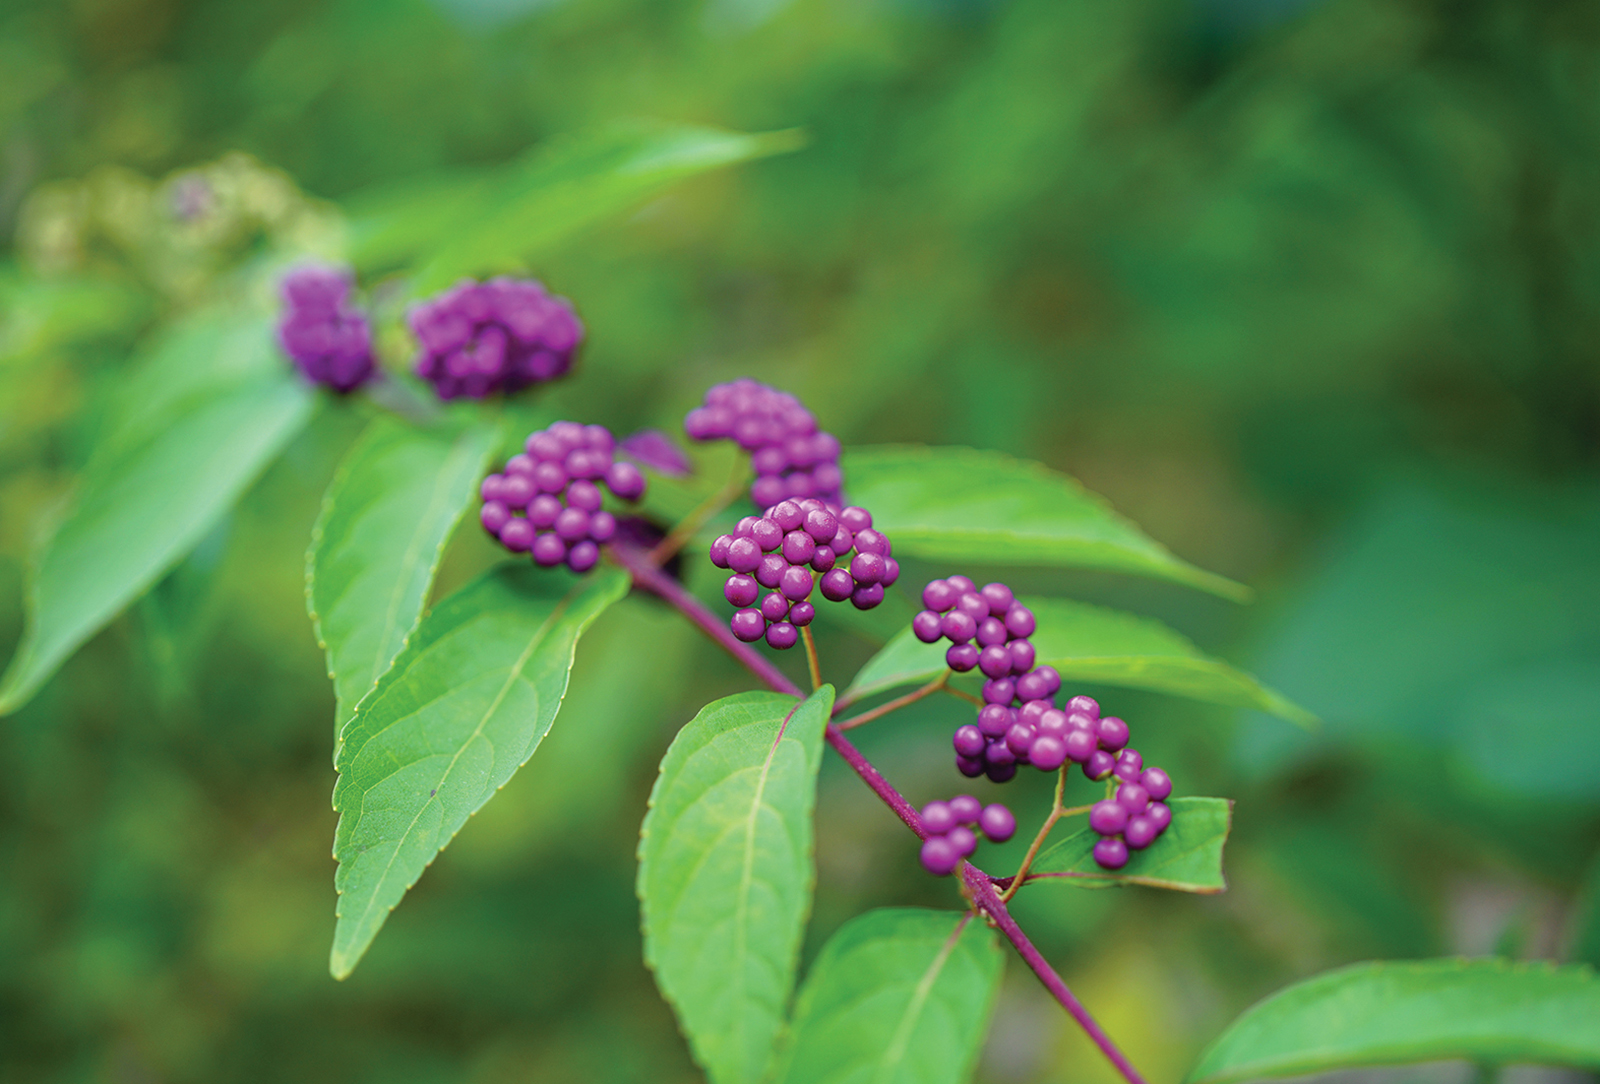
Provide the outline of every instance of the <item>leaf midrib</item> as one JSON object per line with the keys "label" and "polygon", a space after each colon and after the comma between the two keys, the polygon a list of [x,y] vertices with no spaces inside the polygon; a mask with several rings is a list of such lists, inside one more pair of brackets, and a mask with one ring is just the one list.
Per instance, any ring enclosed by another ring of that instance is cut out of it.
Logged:
{"label": "leaf midrib", "polygon": [[963,915],[916,986],[874,1075],[874,1082],[885,1082],[904,1058],[912,1032],[920,1018],[933,986],[952,954],[971,917],[969,913]]}

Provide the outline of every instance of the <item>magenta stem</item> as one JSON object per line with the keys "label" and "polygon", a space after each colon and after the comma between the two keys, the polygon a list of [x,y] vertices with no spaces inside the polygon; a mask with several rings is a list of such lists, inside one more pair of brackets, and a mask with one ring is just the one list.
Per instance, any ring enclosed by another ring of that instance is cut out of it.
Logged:
{"label": "magenta stem", "polygon": [[[963,863],[960,873],[976,909],[984,913],[1007,938],[1043,984],[1090,1037],[1129,1084],[1145,1084],[1142,1077],[1100,1027],[1014,921],[996,890],[991,876],[970,863]],[[758,652],[732,635],[730,628],[672,578],[659,570],[644,552],[626,545],[613,544],[610,548],[613,558],[632,575],[635,585],[661,597],[685,615],[709,637],[775,691],[805,699],[802,690]],[[846,737],[833,722],[828,723],[825,741],[843,758],[875,794],[920,838],[927,838],[918,813]]]}

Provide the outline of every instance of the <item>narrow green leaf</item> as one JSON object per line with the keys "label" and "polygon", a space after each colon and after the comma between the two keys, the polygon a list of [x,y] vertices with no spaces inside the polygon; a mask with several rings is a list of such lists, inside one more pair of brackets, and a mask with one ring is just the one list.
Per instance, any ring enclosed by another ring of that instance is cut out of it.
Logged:
{"label": "narrow green leaf", "polygon": [[764,691],[736,695],[708,705],[680,731],[665,755],[641,832],[638,889],[642,904],[646,961],[713,1084],[749,1084],[760,1079],[768,1065],[794,981],[799,945],[813,890],[812,816],[823,734],[833,703],[833,687],[825,686],[805,701]]}
{"label": "narrow green leaf", "polygon": [[536,750],[560,709],[579,637],[591,622],[628,590],[627,574],[608,566],[581,580],[519,564],[502,566],[445,599],[425,617],[401,653],[346,726],[333,802],[340,816],[335,839],[339,901],[330,968],[336,979],[349,975],[394,907],[451,839]]}
{"label": "narrow green leaf", "polygon": [[386,416],[373,422],[345,457],[326,494],[307,557],[307,599],[320,644],[324,646],[337,697],[336,735],[350,718],[358,701],[377,683],[416,626],[448,539],[474,496],[500,435],[491,426],[450,424],[423,430]]}
{"label": "narrow green leaf", "polygon": [[[1034,612],[1039,626],[1032,637],[1039,664],[1049,663],[1067,679],[1161,692],[1225,706],[1256,708],[1304,726],[1316,725],[1315,717],[1247,674],[1201,652],[1192,642],[1158,621],[1092,605],[1055,599],[1028,598],[1023,600]],[[905,685],[925,683],[945,670],[945,644],[925,645],[905,626],[883,649],[863,666],[843,698],[849,701]],[[976,679],[970,676],[957,681],[975,685]]]}
{"label": "narrow green leaf", "polygon": [[118,390],[116,405],[81,476],[74,501],[36,555],[28,589],[29,627],[0,684],[0,715],[22,706],[74,651],[192,549],[309,418],[314,398],[275,352],[266,318],[205,313],[178,327],[141,360]]}
{"label": "narrow green leaf", "polygon": [[1489,1064],[1538,1063],[1600,1068],[1600,982],[1589,967],[1512,962],[1491,958],[1362,963],[1331,971],[1284,989],[1249,1008],[1204,1053],[1187,1079],[1192,1084],[1215,1084],[1373,1066],[1460,1058]]}
{"label": "narrow green leaf", "polygon": [[852,919],[826,942],[800,991],[775,1078],[777,1084],[957,1084],[968,1079],[979,1055],[1002,976],[1004,963],[992,930],[964,915],[916,909],[878,909]]}
{"label": "narrow green leaf", "polygon": [[464,276],[519,269],[526,259],[546,253],[581,230],[606,217],[626,211],[682,179],[725,165],[795,149],[801,141],[794,132],[750,134],[689,125],[631,124],[544,144],[503,170],[443,177],[357,200],[354,218],[355,258],[361,266],[393,264],[407,258],[424,258],[414,289],[420,294],[430,293]]}
{"label": "narrow green leaf", "polygon": [[996,452],[959,447],[881,446],[847,450],[843,462],[850,500],[872,510],[874,520],[892,539],[899,552],[930,559],[991,564],[1044,564],[1103,569],[1167,579],[1239,601],[1249,598],[1249,588],[1181,561],[1075,480],[1042,465]]}
{"label": "narrow green leaf", "polygon": [[1218,894],[1226,889],[1221,856],[1231,825],[1232,800],[1217,798],[1183,797],[1170,800],[1174,820],[1168,828],[1148,849],[1132,852],[1127,865],[1115,872],[1102,869],[1092,858],[1092,849],[1100,837],[1087,827],[1043,852],[1035,862],[1029,882],[1037,875],[1040,883],[1065,883],[1087,888],[1103,888],[1131,884],[1202,894]]}

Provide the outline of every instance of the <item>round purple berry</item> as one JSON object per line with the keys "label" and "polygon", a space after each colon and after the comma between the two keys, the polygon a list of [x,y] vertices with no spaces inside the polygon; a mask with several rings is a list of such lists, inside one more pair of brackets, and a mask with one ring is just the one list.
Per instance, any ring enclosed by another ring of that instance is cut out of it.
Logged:
{"label": "round purple berry", "polygon": [[1142,813],[1149,803],[1149,794],[1139,783],[1124,782],[1117,788],[1115,800],[1132,814]]}
{"label": "round purple berry", "polygon": [[819,585],[820,594],[830,601],[839,602],[851,597],[855,590],[855,584],[849,572],[843,569],[834,569],[822,575]]}
{"label": "round purple berry", "polygon": [[762,554],[759,546],[750,537],[736,537],[727,550],[727,567],[736,572],[746,574],[753,573],[761,564]]}
{"label": "round purple berry", "polygon": [[755,609],[745,608],[735,612],[730,619],[730,628],[736,638],[747,643],[753,642],[761,638],[765,630],[766,622],[761,612]]}
{"label": "round purple berry", "polygon": [[759,519],[752,527],[751,538],[763,552],[769,553],[778,549],[784,538],[784,533],[774,521],[768,518]]}
{"label": "round purple berry", "polygon": [[799,639],[799,631],[794,625],[786,621],[780,621],[767,628],[765,635],[768,645],[776,649],[784,650],[794,647]]}
{"label": "round purple berry", "polygon": [[838,514],[837,518],[843,527],[853,532],[857,532],[870,528],[872,524],[871,514],[861,507],[849,506],[842,509]]}
{"label": "round purple berry", "polygon": [[920,815],[923,829],[932,835],[939,836],[944,835],[957,826],[957,821],[946,802],[937,800],[927,803],[922,809]]}
{"label": "round purple berry", "polygon": [[1004,620],[1008,631],[1015,637],[1029,637],[1036,631],[1036,620],[1032,612],[1019,604],[1010,608],[1006,613]]}
{"label": "round purple berry", "polygon": [[774,553],[763,556],[755,571],[755,577],[762,585],[771,588],[777,588],[783,575],[790,567],[779,554]]}
{"label": "round purple berry", "polygon": [[572,543],[588,537],[590,526],[590,518],[588,513],[578,508],[568,507],[558,515],[554,525],[555,533],[565,542]]}
{"label": "round purple berry", "polygon": [[1126,845],[1122,840],[1115,838],[1106,838],[1099,841],[1093,849],[1093,855],[1096,862],[1103,868],[1110,870],[1119,869],[1126,865],[1128,858],[1128,850]]}
{"label": "round purple berry", "polygon": [[811,568],[820,573],[824,573],[833,569],[837,562],[835,551],[829,545],[820,545],[814,551],[810,563]]}
{"label": "round purple berry", "polygon": [[500,487],[501,500],[509,506],[515,508],[524,508],[535,495],[534,485],[528,477],[520,473],[505,475]]}
{"label": "round purple berry", "polygon": [[785,535],[782,545],[782,555],[793,565],[803,565],[809,563],[814,556],[817,546],[810,536],[803,531],[793,531]]}
{"label": "round purple berry", "polygon": [[512,517],[503,525],[499,534],[501,543],[511,552],[527,552],[533,547],[535,540],[535,529],[527,519],[520,517]]}
{"label": "round purple berry", "polygon": [[854,545],[858,554],[871,554],[886,558],[890,556],[892,551],[890,540],[881,532],[869,528],[855,531],[854,538]]}
{"label": "round purple berry", "polygon": [[963,858],[969,856],[976,850],[977,840],[975,833],[968,827],[964,825],[958,825],[947,833],[946,838],[952,843]]}
{"label": "round purple berry", "polygon": [[618,462],[613,464],[607,469],[605,477],[608,488],[620,499],[632,502],[637,500],[645,493],[646,481],[642,473],[632,463]]}
{"label": "round purple berry", "polygon": [[1153,823],[1159,836],[1172,822],[1172,812],[1170,807],[1163,802],[1153,801],[1146,809],[1143,815]]}
{"label": "round purple berry", "polygon": [[928,872],[937,876],[946,876],[952,873],[961,863],[963,856],[954,844],[946,836],[933,836],[923,842],[920,852],[921,863]]}
{"label": "round purple berry", "polygon": [[964,724],[954,732],[952,743],[957,755],[965,757],[981,757],[988,744],[987,738],[979,728],[972,724]]}
{"label": "round purple berry", "polygon": [[991,782],[999,784],[1007,782],[1014,778],[1017,773],[1017,766],[1014,762],[1006,764],[987,763],[985,773]]}
{"label": "round purple berry", "polygon": [[787,616],[790,606],[790,602],[781,592],[773,591],[762,598],[759,609],[764,619],[769,622],[781,621]]}
{"label": "round purple berry", "polygon": [[931,610],[925,610],[918,613],[912,620],[912,630],[917,639],[924,643],[935,643],[942,637],[942,619],[941,615]]}
{"label": "round purple berry", "polygon": [[1121,719],[1114,716],[1099,718],[1096,728],[1100,743],[1102,747],[1114,752],[1121,749],[1127,744],[1130,735],[1128,725]]}
{"label": "round purple berry", "polygon": [[1090,811],[1089,824],[1094,831],[1103,836],[1111,836],[1119,834],[1127,823],[1129,812],[1127,808],[1114,800],[1103,800],[1094,804]]}
{"label": "round purple berry", "polygon": [[968,672],[977,665],[979,652],[975,646],[965,643],[960,643],[949,648],[946,653],[946,661],[949,668],[958,672]]}
{"label": "round purple berry", "polygon": [[1015,720],[1015,712],[1004,704],[992,703],[986,705],[979,711],[977,719],[977,728],[988,737],[996,738],[1006,734]]}
{"label": "round purple berry", "polygon": [[776,505],[772,511],[772,519],[783,532],[793,531],[799,529],[805,518],[805,514],[796,501],[784,500]]}
{"label": "round purple berry", "polygon": [[1032,668],[1036,660],[1036,650],[1029,639],[1017,639],[1010,642],[1007,646],[1010,655],[1011,667],[1012,672],[1016,674],[1024,674]]}
{"label": "round purple berry", "polygon": [[735,539],[730,535],[722,535],[713,541],[709,548],[709,558],[716,567],[725,569],[729,567],[728,561],[729,549]]}
{"label": "round purple berry", "polygon": [[538,535],[532,545],[532,555],[535,562],[544,567],[554,567],[567,558],[567,544],[554,532],[546,532]]}
{"label": "round purple berry", "polygon": [[505,503],[494,500],[489,500],[484,503],[480,511],[480,521],[485,529],[492,535],[498,536],[500,532],[512,519],[512,513]]}
{"label": "round purple berry", "polygon": [[1049,695],[1048,688],[1048,683],[1038,671],[1034,670],[1024,674],[1017,678],[1017,695],[1026,700],[1042,699]]}
{"label": "round purple berry", "polygon": [[795,602],[789,609],[789,622],[797,627],[807,627],[815,617],[815,606],[809,601]]}
{"label": "round purple berry", "polygon": [[976,623],[989,617],[988,605],[976,591],[962,593],[956,601],[954,610],[964,613],[974,621],[974,633],[977,627]]}
{"label": "round purple berry", "polygon": [[945,580],[934,580],[925,586],[922,595],[923,604],[931,611],[938,613],[944,613],[950,609],[959,595]]}
{"label": "round purple berry", "polygon": [[592,513],[598,511],[602,505],[602,496],[598,488],[592,482],[580,479],[571,483],[566,492],[566,501],[568,506]]}
{"label": "round purple berry", "polygon": [[726,580],[724,588],[725,599],[731,604],[740,608],[747,607],[754,603],[760,593],[760,588],[754,579],[746,575],[736,574]]}
{"label": "round purple berry", "polygon": [[1060,690],[1062,682],[1059,672],[1049,665],[1038,666],[1034,672],[1044,679],[1046,686],[1045,696],[1052,696]]}
{"label": "round purple berry", "polygon": [[587,571],[597,563],[599,558],[599,547],[594,541],[585,539],[578,542],[571,547],[566,558],[568,566],[573,572],[580,573]]}
{"label": "round purple berry", "polygon": [[1082,712],[1094,718],[1099,718],[1100,706],[1094,698],[1081,694],[1073,697],[1068,701],[1067,710],[1071,712]]}
{"label": "round purple berry", "polygon": [[1018,722],[1008,728],[1005,734],[1005,741],[1009,749],[1020,759],[1025,759],[1029,757],[1029,752],[1036,739],[1036,731],[1034,727],[1026,723]]}
{"label": "round purple berry", "polygon": [[1017,825],[1016,818],[1007,807],[997,802],[983,807],[979,817],[979,827],[985,837],[993,842],[1002,843],[1010,839],[1015,833]]}
{"label": "round purple berry", "polygon": [[1172,792],[1172,783],[1167,773],[1159,768],[1152,768],[1142,771],[1139,780],[1140,784],[1147,792],[1152,801],[1164,801]]}
{"label": "round purple berry", "polygon": [[981,755],[971,757],[958,755],[956,759],[956,765],[959,772],[969,778],[975,778],[985,774],[987,766]]}
{"label": "round purple berry", "polygon": [[968,614],[954,610],[942,616],[941,627],[944,636],[954,644],[964,644],[971,640],[976,633],[977,629],[976,623]]}
{"label": "round purple berry", "polygon": [[885,559],[874,553],[869,552],[857,554],[851,561],[849,567],[850,575],[858,586],[877,585],[881,580],[886,570]]}
{"label": "round purple berry", "polygon": [[984,755],[986,762],[992,765],[998,764],[1002,765],[1015,763],[1017,757],[1003,738],[990,741]]}
{"label": "round purple berry", "polygon": [[885,594],[882,584],[873,584],[866,586],[858,587],[851,596],[852,605],[859,610],[866,610],[874,608],[882,602]]}
{"label": "round purple berry", "polygon": [[794,565],[787,568],[780,577],[779,587],[786,597],[797,602],[806,599],[811,593],[814,583],[811,572],[803,566]]}
{"label": "round purple berry", "polygon": [[959,795],[949,800],[948,804],[958,823],[969,825],[976,824],[979,820],[981,814],[982,804],[975,797],[968,795]]}
{"label": "round purple berry", "polygon": [[1137,750],[1130,748],[1126,748],[1116,755],[1116,773],[1119,778],[1129,782],[1137,780],[1142,771],[1143,765],[1141,756]]}
{"label": "round purple berry", "polygon": [[816,545],[827,544],[836,534],[839,526],[837,517],[825,508],[816,508],[806,513],[802,528],[813,540]]}
{"label": "round purple berry", "polygon": [[[1062,740],[1067,757],[1076,763],[1086,763],[1099,750],[1094,735],[1086,730],[1078,729],[1068,729]],[[1105,754],[1109,760],[1110,754]]]}
{"label": "round purple berry", "polygon": [[986,704],[1010,705],[1014,697],[1014,683],[1007,679],[991,679],[985,682],[982,691],[982,698]]}
{"label": "round purple berry", "polygon": [[617,525],[615,516],[610,512],[602,510],[592,514],[590,520],[590,538],[599,544],[608,541],[614,537]]}
{"label": "round purple berry", "polygon": [[1067,760],[1066,744],[1063,738],[1040,733],[1036,735],[1028,753],[1030,763],[1041,770],[1046,772],[1058,770]]}
{"label": "round purple berry", "polygon": [[1112,754],[1103,750],[1095,749],[1083,763],[1083,770],[1086,777],[1096,781],[1102,780],[1111,774],[1115,766],[1115,759]]}
{"label": "round purple berry", "polygon": [[961,594],[976,592],[977,588],[974,582],[969,578],[963,575],[953,575],[945,578],[945,582],[951,587],[957,599]]}
{"label": "round purple berry", "polygon": [[1002,616],[1007,612],[1014,602],[1014,595],[1010,588],[1002,583],[995,582],[985,585],[979,592],[988,603],[992,615]]}
{"label": "round purple berry", "polygon": [[1008,634],[1002,622],[992,617],[988,617],[981,620],[978,624],[976,635],[977,641],[982,648],[995,645],[1004,645],[1008,639]]}
{"label": "round purple berry", "polygon": [[897,582],[900,572],[899,562],[893,557],[884,558],[885,570],[880,582],[883,587],[887,588]]}
{"label": "round purple berry", "polygon": [[1160,833],[1153,822],[1149,817],[1141,815],[1130,818],[1123,832],[1123,838],[1129,848],[1135,850],[1141,850],[1150,845]]}
{"label": "round purple berry", "polygon": [[988,677],[996,679],[1009,675],[1011,671],[1011,663],[1010,654],[1006,647],[999,645],[982,648],[979,658],[979,668]]}
{"label": "round purple berry", "polygon": [[1066,714],[1058,709],[1050,708],[1040,714],[1037,725],[1040,734],[1064,739],[1071,729],[1068,725]]}

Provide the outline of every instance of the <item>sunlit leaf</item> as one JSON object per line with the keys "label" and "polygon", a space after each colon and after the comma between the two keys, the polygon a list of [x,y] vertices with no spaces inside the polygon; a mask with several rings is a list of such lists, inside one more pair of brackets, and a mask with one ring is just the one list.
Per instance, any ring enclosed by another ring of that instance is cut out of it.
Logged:
{"label": "sunlit leaf", "polygon": [[641,833],[638,887],[643,913],[645,956],[666,999],[673,1005],[695,1056],[715,1084],[757,1081],[768,1065],[792,989],[803,927],[813,891],[812,816],[823,734],[834,701],[831,685],[804,701],[765,691],[739,694],[708,705],[680,731],[664,757]]}
{"label": "sunlit leaf", "polygon": [[1072,478],[1041,465],[996,452],[968,448],[887,445],[846,450],[843,463],[849,500],[871,510],[875,524],[890,536],[897,552],[931,559],[988,564],[1043,564],[1102,569],[1162,578],[1235,599],[1249,597],[1245,587],[1180,560]]}
{"label": "sunlit leaf", "polygon": [[1222,853],[1231,825],[1232,801],[1220,798],[1182,797],[1168,801],[1174,820],[1158,839],[1143,851],[1131,851],[1129,861],[1121,870],[1109,871],[1099,866],[1092,857],[1093,846],[1101,837],[1087,827],[1044,851],[1035,862],[1028,884],[1062,883],[1088,888],[1100,888],[1131,884],[1204,894],[1223,892],[1226,886],[1222,866]]}
{"label": "sunlit leaf", "polygon": [[968,916],[916,909],[876,909],[845,923],[825,944],[799,992],[790,1029],[780,1053],[776,1080],[779,1084],[860,1081],[876,1084],[956,1084],[969,1079],[982,1045],[1003,972],[1003,960],[993,932]]}
{"label": "sunlit leaf", "polygon": [[426,615],[409,642],[345,729],[333,806],[341,814],[335,839],[339,900],[330,969],[340,979],[351,972],[395,906],[449,841],[535,751],[560,710],[579,637],[591,622],[628,590],[627,574],[608,566],[582,579],[521,564],[500,567],[450,596]]}
{"label": "sunlit leaf", "polygon": [[1463,1059],[1487,1064],[1538,1063],[1600,1068],[1600,982],[1589,967],[1512,962],[1491,958],[1362,963],[1328,972],[1284,989],[1249,1008],[1203,1054],[1188,1078],[1189,1084],[1211,1084],[1445,1059]]}
{"label": "sunlit leaf", "polygon": [[70,654],[152,584],[194,546],[305,423],[315,400],[275,350],[265,318],[205,312],[171,331],[119,387],[113,410],[81,475],[74,500],[36,556],[28,589],[28,629],[0,684],[0,714],[14,710],[26,702]]}
{"label": "sunlit leaf", "polygon": [[[1189,640],[1156,620],[1096,606],[1063,600],[1027,598],[1025,602],[1036,616],[1038,627],[1032,638],[1039,663],[1054,666],[1065,679],[1155,691],[1227,706],[1255,708],[1303,725],[1313,725],[1316,718],[1249,675],[1201,652]],[[949,643],[923,644],[905,624],[893,639],[860,670],[844,698],[852,700],[906,685],[927,682],[946,669],[944,658]],[[977,679],[969,676],[957,682],[975,685]]]}
{"label": "sunlit leaf", "polygon": [[336,733],[349,719],[358,701],[377,683],[416,626],[448,539],[473,498],[500,436],[492,426],[447,424],[424,430],[385,416],[373,422],[347,454],[327,492],[307,557],[307,597],[319,640],[325,648],[337,698]]}

